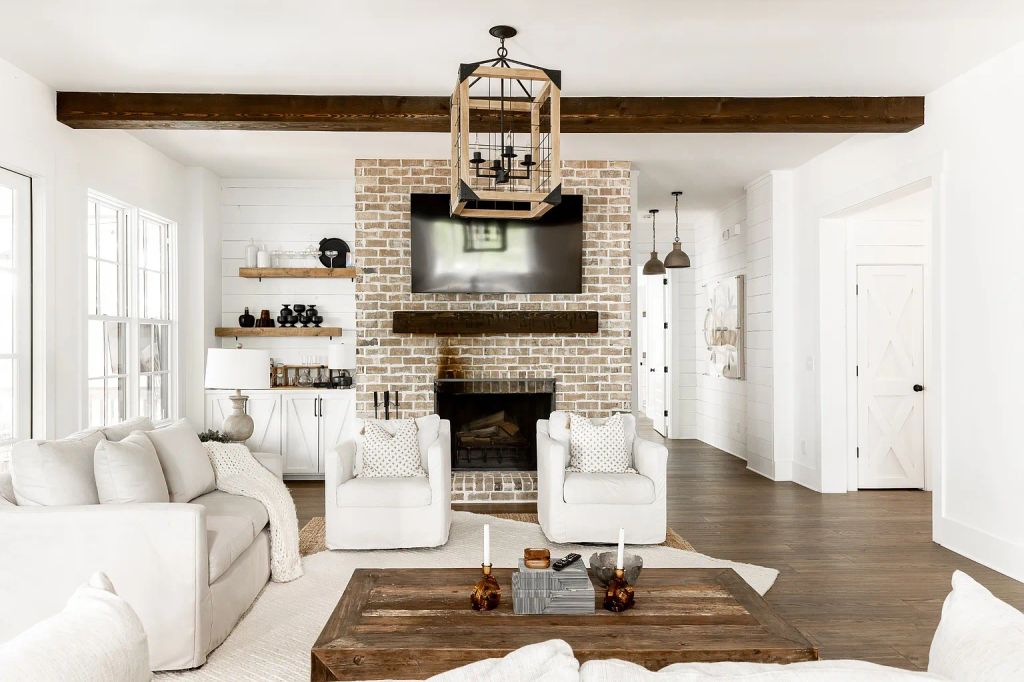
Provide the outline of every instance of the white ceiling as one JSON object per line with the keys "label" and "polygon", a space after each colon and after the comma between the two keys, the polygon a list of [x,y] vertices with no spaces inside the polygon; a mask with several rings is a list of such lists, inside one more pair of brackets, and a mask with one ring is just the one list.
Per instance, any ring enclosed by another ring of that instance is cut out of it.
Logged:
{"label": "white ceiling", "polygon": [[172,0],[0,0],[0,56],[58,89],[141,91],[371,94],[444,94],[453,86],[458,62],[479,60],[493,54],[497,42],[486,33],[491,24],[508,23],[521,30],[509,43],[510,57],[563,70],[565,95],[921,95],[1024,37],[1024,3],[1017,0],[616,0],[519,0],[515,2],[380,0]]}
{"label": "white ceiling", "polygon": [[[640,207],[668,208],[673,202],[670,192],[678,188],[686,192],[680,205],[689,209],[718,208],[741,192],[744,185],[769,170],[794,167],[845,139],[846,135],[818,134],[741,134],[619,135],[577,134],[563,137],[563,159],[632,160],[640,173]],[[450,139],[446,134],[216,131],[179,131],[151,130],[133,132],[136,137],[187,165],[203,165],[222,177],[236,178],[251,177],[283,178],[352,177],[354,158],[446,158],[450,151]]]}
{"label": "white ceiling", "polygon": [[[514,3],[483,3],[478,0],[403,1],[275,0],[0,0],[0,56],[60,90],[368,94],[446,94],[453,84],[458,62],[487,58],[497,46],[486,30],[496,23],[512,23],[521,33],[508,43],[511,58],[562,70],[565,96],[611,95],[913,95],[926,93],[1024,37],[1024,2],[1001,0],[655,0],[640,2],[593,0],[520,0]],[[641,172],[641,206],[669,207],[671,189],[685,190],[685,208],[716,207],[739,193],[743,185],[768,169],[793,167],[845,139],[838,135],[565,135],[564,158],[634,159]],[[445,157],[446,136],[426,134],[194,131],[140,131],[136,136],[184,163],[206,166],[225,177],[348,176],[355,157]]]}

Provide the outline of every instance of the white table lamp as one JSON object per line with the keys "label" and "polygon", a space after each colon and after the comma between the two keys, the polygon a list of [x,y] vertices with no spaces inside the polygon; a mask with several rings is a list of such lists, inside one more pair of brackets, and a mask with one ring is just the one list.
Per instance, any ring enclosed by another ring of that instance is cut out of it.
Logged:
{"label": "white table lamp", "polygon": [[[346,387],[351,386],[352,382],[350,371],[356,369],[356,348],[354,342],[329,343],[328,350],[328,368],[331,372],[332,385]],[[335,371],[340,371],[341,375],[337,377],[333,376]]]}
{"label": "white table lamp", "polygon": [[205,387],[209,389],[232,389],[236,392],[230,396],[233,407],[231,414],[225,417],[222,427],[223,434],[233,442],[244,442],[251,436],[254,430],[253,420],[246,412],[247,396],[241,394],[241,390],[264,390],[270,388],[270,358],[269,351],[244,349],[208,349],[205,379]]}

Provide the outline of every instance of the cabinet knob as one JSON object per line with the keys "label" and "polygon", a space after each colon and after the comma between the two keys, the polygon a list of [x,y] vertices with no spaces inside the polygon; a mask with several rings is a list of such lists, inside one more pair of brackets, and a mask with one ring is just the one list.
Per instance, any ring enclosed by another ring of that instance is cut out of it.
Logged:
{"label": "cabinet knob", "polygon": [[925,389],[924,388],[923,386],[919,384],[915,384],[912,389],[916,392],[921,392]]}

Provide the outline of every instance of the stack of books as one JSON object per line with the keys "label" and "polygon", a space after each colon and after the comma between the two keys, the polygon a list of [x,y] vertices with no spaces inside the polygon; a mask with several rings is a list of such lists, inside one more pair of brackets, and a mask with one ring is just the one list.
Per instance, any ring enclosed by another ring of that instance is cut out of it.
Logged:
{"label": "stack of books", "polygon": [[538,569],[526,568],[523,559],[519,559],[519,568],[512,576],[514,613],[519,614],[537,615],[544,614],[592,614],[595,609],[595,592],[585,565],[581,558],[558,573],[551,568]]}

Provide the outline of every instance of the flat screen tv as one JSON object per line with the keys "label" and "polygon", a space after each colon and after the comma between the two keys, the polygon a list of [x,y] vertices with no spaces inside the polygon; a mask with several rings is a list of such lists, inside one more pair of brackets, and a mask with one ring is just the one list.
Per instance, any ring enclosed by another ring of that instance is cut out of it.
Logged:
{"label": "flat screen tv", "polygon": [[449,196],[444,194],[411,194],[412,292],[417,293],[580,293],[582,289],[582,195],[563,195],[560,203],[536,220],[473,218],[453,217],[449,215]]}

